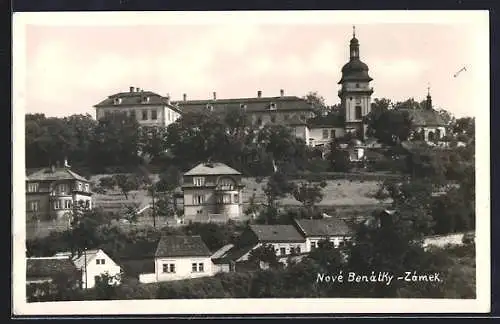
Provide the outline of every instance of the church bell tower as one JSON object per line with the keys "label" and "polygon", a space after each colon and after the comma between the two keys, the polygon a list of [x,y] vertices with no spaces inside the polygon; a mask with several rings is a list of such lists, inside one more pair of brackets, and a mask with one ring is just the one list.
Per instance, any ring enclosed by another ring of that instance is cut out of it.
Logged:
{"label": "church bell tower", "polygon": [[345,116],[345,131],[354,133],[361,139],[365,139],[367,127],[365,123],[365,117],[371,112],[371,96],[374,89],[370,87],[370,83],[373,79],[368,74],[369,69],[367,65],[360,60],[359,42],[355,33],[355,26],[353,26],[353,36],[350,42],[350,57],[349,62],[344,65],[342,69],[342,77],[338,84],[342,85],[338,93],[341,100],[341,106]]}

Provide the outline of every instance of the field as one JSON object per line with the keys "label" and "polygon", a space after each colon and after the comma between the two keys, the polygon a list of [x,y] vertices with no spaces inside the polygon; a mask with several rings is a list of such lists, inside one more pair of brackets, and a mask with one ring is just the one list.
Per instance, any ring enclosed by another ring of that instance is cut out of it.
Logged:
{"label": "field", "polygon": [[[337,180],[326,180],[327,185],[323,190],[324,196],[322,201],[318,205],[327,213],[334,213],[338,216],[344,218],[360,217],[368,215],[376,208],[381,208],[381,203],[372,196],[377,190],[379,186],[379,181],[368,181],[339,179]],[[115,211],[120,211],[126,205],[134,204],[139,209],[147,206],[151,203],[151,199],[144,190],[133,191],[128,194],[128,199],[116,189],[102,194],[94,193],[94,206],[102,207],[106,210]],[[67,228],[68,222],[64,220],[42,222],[27,224],[27,238],[35,236],[44,236],[48,234],[50,230],[61,230]],[[248,205],[250,197],[255,193],[257,203],[264,201],[265,197],[262,188],[265,184],[266,179],[259,183],[253,178],[244,178],[243,182],[245,186],[243,195],[244,205]],[[280,201],[282,206],[298,206],[301,204],[289,195]],[[153,225],[153,219],[149,216],[144,216],[139,218],[138,223],[134,226]],[[164,219],[156,219],[156,226],[176,225],[172,220],[168,220]],[[91,178],[92,183],[99,183],[99,179],[106,175],[96,175]]]}

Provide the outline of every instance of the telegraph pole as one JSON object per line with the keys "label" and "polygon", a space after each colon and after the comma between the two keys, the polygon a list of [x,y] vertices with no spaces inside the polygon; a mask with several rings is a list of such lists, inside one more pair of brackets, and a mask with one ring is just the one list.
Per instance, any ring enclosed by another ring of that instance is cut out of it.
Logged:
{"label": "telegraph pole", "polygon": [[85,279],[85,289],[89,288],[88,287],[88,283],[87,268],[87,255],[86,253],[87,249],[85,246],[84,251],[84,263]]}

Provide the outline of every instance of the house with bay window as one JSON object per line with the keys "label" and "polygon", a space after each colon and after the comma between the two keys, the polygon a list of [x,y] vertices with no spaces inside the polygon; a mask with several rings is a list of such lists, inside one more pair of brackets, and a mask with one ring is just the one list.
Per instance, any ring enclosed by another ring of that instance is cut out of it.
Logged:
{"label": "house with bay window", "polygon": [[183,176],[183,183],[182,188],[183,192],[184,222],[193,222],[226,221],[230,219],[239,219],[243,216],[242,203],[242,191],[244,187],[242,183],[242,174],[236,170],[222,163],[212,163],[202,163],[187,172]]}
{"label": "house with bay window", "polygon": [[92,209],[92,194],[89,180],[72,171],[66,161],[63,167],[59,167],[53,166],[49,168],[43,168],[27,176],[26,181],[26,206],[27,220],[60,219],[71,212],[75,203],[87,209]]}

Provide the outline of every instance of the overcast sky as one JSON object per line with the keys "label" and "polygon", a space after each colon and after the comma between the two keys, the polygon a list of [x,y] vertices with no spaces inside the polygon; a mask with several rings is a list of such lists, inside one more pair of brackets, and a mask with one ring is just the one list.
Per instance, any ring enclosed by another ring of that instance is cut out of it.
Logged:
{"label": "overcast sky", "polygon": [[[455,116],[474,115],[478,107],[478,97],[489,92],[480,92],[482,88],[489,88],[488,71],[488,30],[477,20],[456,20],[436,19],[427,23],[415,23],[410,19],[390,23],[370,22],[354,15],[352,20],[347,14],[338,19],[299,19],[285,13],[274,19],[250,19],[246,16],[238,17],[234,11],[229,19],[189,20],[189,14],[174,19],[167,15],[161,21],[170,21],[165,25],[155,18],[149,23],[134,24],[134,20],[129,17],[128,23],[113,24],[99,15],[87,14],[87,23],[71,27],[72,18],[58,24],[32,23],[25,27],[25,87],[24,92],[27,113],[44,113],[49,116],[63,116],[80,113],[95,113],[92,106],[112,94],[128,90],[129,86],[135,86],[180,100],[185,92],[189,99],[207,99],[216,91],[218,98],[253,97],[261,89],[263,96],[277,96],[282,88],[286,95],[302,96],[311,91],[317,91],[330,105],[340,102],[337,94],[342,67],[348,60],[349,42],[352,36],[352,25],[356,23],[356,35],[359,40],[361,60],[368,64],[374,90],[373,98],[383,97],[398,101],[413,97],[417,100],[424,100],[429,83],[435,107],[450,110]],[[468,68],[454,79],[453,75],[463,67]],[[55,21],[64,14],[51,17],[50,21]],[[413,17],[423,17],[414,13]]]}

